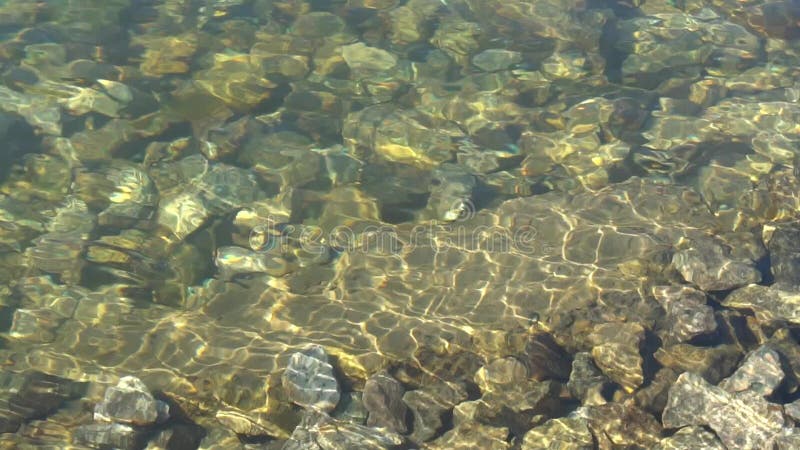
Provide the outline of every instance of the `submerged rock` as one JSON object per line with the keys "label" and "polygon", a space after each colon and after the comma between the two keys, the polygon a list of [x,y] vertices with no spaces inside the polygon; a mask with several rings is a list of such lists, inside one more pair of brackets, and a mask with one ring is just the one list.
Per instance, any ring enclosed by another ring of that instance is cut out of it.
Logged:
{"label": "submerged rock", "polygon": [[313,345],[300,352],[293,353],[281,378],[283,387],[291,401],[301,406],[327,412],[335,408],[340,399],[340,390],[331,365],[328,361],[328,356],[323,347],[317,345]]}
{"label": "submerged rock", "polygon": [[785,375],[781,363],[781,358],[778,352],[767,344],[760,347],[748,355],[733,375],[721,382],[718,386],[730,392],[753,392],[765,397],[770,397],[783,381]]}
{"label": "submerged rock", "polygon": [[169,416],[169,406],[165,403],[155,399],[141,380],[132,376],[127,376],[120,379],[117,385],[107,388],[103,401],[95,406],[93,418],[97,421],[109,421],[121,424],[140,426],[150,425],[167,420]]}
{"label": "submerged rock", "polygon": [[770,257],[771,270],[775,283],[789,290],[800,290],[800,223],[796,222],[776,224],[767,243]]}
{"label": "submerged rock", "polygon": [[403,397],[404,402],[413,415],[413,430],[409,438],[412,442],[421,443],[432,439],[443,426],[445,417],[450,410],[457,404],[467,399],[467,391],[460,385],[439,382],[424,386],[419,389],[406,392]]}
{"label": "submerged rock", "polygon": [[720,387],[711,385],[698,375],[691,372],[686,372],[680,376],[669,392],[668,403],[663,413],[662,420],[666,428],[678,428],[688,426],[708,426],[715,432],[727,448],[764,448],[770,442],[781,434],[787,432],[790,426],[784,417],[780,408],[776,408],[755,392],[731,393]]}
{"label": "submerged rock", "polygon": [[152,435],[151,431],[129,425],[118,423],[91,423],[93,424],[82,425],[76,428],[74,437],[75,443],[84,444],[97,448],[112,448],[124,450],[136,450],[144,448],[147,442]]}
{"label": "submerged rock", "polygon": [[753,261],[744,260],[732,257],[729,250],[712,240],[697,240],[692,247],[676,252],[673,258],[673,264],[686,281],[696,284],[701,290],[708,291],[726,290],[761,281],[761,275]]}
{"label": "submerged rock", "polygon": [[556,418],[548,421],[543,424],[533,428],[525,434],[521,449],[524,450],[533,450],[563,448],[567,448],[573,450],[591,450],[595,448],[594,443],[594,439],[585,421],[575,418]]}
{"label": "submerged rock", "polygon": [[786,291],[774,286],[751,285],[736,290],[723,299],[723,305],[730,308],[752,311],[761,324],[781,323],[800,324],[800,292]]}
{"label": "submerged rock", "polygon": [[579,400],[585,405],[593,405],[606,403],[603,397],[603,392],[612,385],[609,378],[602,373],[597,367],[594,362],[591,354],[587,352],[580,352],[575,355],[572,366],[572,370],[567,385],[566,385],[573,397]]}
{"label": "submerged rock", "polygon": [[391,449],[404,443],[402,437],[388,431],[376,429],[334,419],[319,411],[309,410],[290,437],[280,449],[285,450],[347,450],[356,448],[366,450],[372,450]]}
{"label": "submerged rock", "polygon": [[86,385],[66,379],[34,371],[19,373],[4,371],[0,375],[0,402],[2,406],[0,410],[0,433],[14,433],[27,420],[44,417],[56,410],[64,401],[81,396]]}
{"label": "submerged rock", "polygon": [[387,373],[383,372],[374,375],[365,382],[362,401],[369,414],[367,421],[368,426],[385,428],[393,432],[404,434],[409,430],[406,424],[407,407],[403,400],[404,390],[401,384]]}
{"label": "submerged rock", "polygon": [[706,304],[706,297],[704,293],[696,289],[686,286],[658,286],[653,289],[654,295],[666,312],[667,329],[664,337],[667,344],[688,341],[698,336],[707,335],[716,331],[717,325],[712,307]]}
{"label": "submerged rock", "polygon": [[641,325],[634,323],[623,323],[617,324],[609,323],[598,326],[595,331],[589,338],[595,344],[591,352],[595,362],[602,371],[612,380],[618,383],[630,393],[644,383],[643,362],[641,351],[641,346],[644,340],[644,329]]}
{"label": "submerged rock", "polygon": [[692,450],[701,448],[705,450],[726,450],[726,448],[715,434],[702,427],[694,426],[690,426],[678,430],[674,435],[662,439],[653,449],[656,450]]}

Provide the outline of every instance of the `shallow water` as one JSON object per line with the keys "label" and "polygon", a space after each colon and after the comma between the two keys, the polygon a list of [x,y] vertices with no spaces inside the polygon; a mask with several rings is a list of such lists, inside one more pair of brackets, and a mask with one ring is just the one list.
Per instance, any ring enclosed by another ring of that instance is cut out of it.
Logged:
{"label": "shallow water", "polygon": [[[791,283],[790,270],[777,271],[770,230],[798,219],[800,3],[756,1],[354,0],[343,1],[263,0],[10,0],[0,3],[0,136],[0,291],[3,367],[9,374],[35,371],[89,384],[82,395],[0,437],[5,445],[56,445],[71,440],[74,427],[91,421],[91,407],[120,376],[135,375],[179,405],[207,434],[203,446],[229,446],[241,439],[287,439],[302,413],[282,392],[280,376],[291,354],[311,344],[321,344],[332,358],[344,391],[362,392],[366,378],[385,368],[411,392],[436,380],[465,385],[471,393],[514,396],[512,387],[476,381],[475,372],[501,357],[527,358],[528,378],[566,384],[575,354],[589,351],[610,383],[607,402],[635,399],[642,412],[660,418],[664,400],[642,400],[667,368],[675,376],[687,369],[653,356],[667,348],[736,346],[739,357],[795,322],[737,334],[721,324],[761,320],[759,314],[723,301],[728,292],[749,284]],[[507,429],[500,441],[519,446],[527,430],[587,402],[562,388],[558,407],[520,424],[499,416],[481,423]],[[673,312],[664,288],[690,285],[702,300],[687,314]],[[550,360],[538,367],[530,346],[544,335]],[[235,436],[222,414],[240,414],[251,428]],[[641,436],[625,443],[648,446],[656,442]],[[494,406],[520,412],[506,398]]]}

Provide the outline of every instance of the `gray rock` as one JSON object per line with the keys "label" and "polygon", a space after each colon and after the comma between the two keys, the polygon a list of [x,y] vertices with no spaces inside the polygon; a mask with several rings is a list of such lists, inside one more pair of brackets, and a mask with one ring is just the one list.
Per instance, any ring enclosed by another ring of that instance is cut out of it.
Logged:
{"label": "gray rock", "polygon": [[800,324],[800,293],[783,290],[774,286],[751,285],[738,289],[728,295],[721,303],[726,307],[743,310],[751,310],[762,324],[768,324],[774,322],[788,322],[792,324]]}
{"label": "gray rock", "polygon": [[77,427],[74,434],[74,439],[76,443],[88,445],[97,448],[110,448],[126,450],[142,449],[146,445],[147,441],[151,434],[148,430],[117,423],[94,423]]}
{"label": "gray rock", "polygon": [[340,390],[331,365],[328,361],[328,356],[323,347],[317,345],[313,345],[300,352],[293,353],[282,376],[282,384],[291,401],[303,407],[316,409],[327,412],[332,411],[340,400]]}
{"label": "gray rock", "polygon": [[472,197],[477,184],[475,177],[459,166],[445,163],[434,171],[430,196],[428,202],[428,206],[434,214],[436,219],[447,221],[464,220],[471,217],[476,212]]}
{"label": "gray rock", "polygon": [[662,428],[656,419],[648,413],[630,404],[609,403],[604,405],[594,406],[586,406],[578,408],[570,417],[585,421],[596,440],[596,445],[600,448],[651,448],[659,442],[662,435]]}
{"label": "gray rock", "polygon": [[507,428],[490,426],[474,421],[470,421],[460,424],[437,439],[428,443],[425,449],[434,450],[470,450],[474,449],[491,450],[503,450],[511,448],[510,444],[506,441],[509,431]]}
{"label": "gray rock", "polygon": [[105,421],[142,426],[163,422],[169,418],[169,405],[155,399],[141,380],[132,376],[127,376],[120,379],[117,385],[106,389],[103,401],[96,405],[94,411],[94,420],[99,421]]}
{"label": "gray rock", "polygon": [[581,450],[592,450],[594,447],[594,439],[585,421],[580,419],[572,418],[556,418],[548,421],[543,424],[532,429],[525,434],[521,449],[528,450],[560,449]]}
{"label": "gray rock", "polygon": [[0,433],[9,433],[16,432],[24,421],[37,417],[44,417],[57,409],[65,400],[80,397],[86,385],[39,372],[30,372],[16,373],[5,371],[0,374]]}
{"label": "gray rock", "polygon": [[401,436],[388,431],[375,429],[334,419],[323,413],[313,410],[308,410],[302,421],[295,429],[289,440],[283,445],[282,450],[348,450],[353,449],[376,450],[393,448],[402,444],[404,440]]}
{"label": "gray rock", "polygon": [[716,330],[717,325],[712,308],[706,304],[706,297],[704,293],[688,286],[658,286],[653,289],[654,295],[666,312],[667,333],[664,339],[670,343],[685,342],[695,337],[712,333]]}
{"label": "gray rock", "polygon": [[360,42],[342,47],[342,56],[345,61],[352,71],[362,75],[385,71],[394,67],[397,63],[397,58],[392,54],[382,49],[368,46]]}
{"label": "gray rock", "polygon": [[597,326],[589,338],[593,344],[592,355],[597,366],[611,379],[630,392],[639,387],[644,381],[643,360],[639,350],[644,339],[644,329],[639,323],[608,323]]}
{"label": "gray rock", "polygon": [[364,407],[362,393],[358,392],[343,392],[335,410],[330,415],[339,420],[343,420],[362,425],[366,424],[369,414],[368,410]]}
{"label": "gray rock", "polygon": [[369,412],[367,426],[382,427],[394,432],[403,434],[407,432],[406,417],[408,409],[403,400],[404,390],[401,384],[387,373],[379,372],[368,379],[365,384],[362,399],[364,406]]}
{"label": "gray rock", "polygon": [[742,356],[742,352],[737,346],[728,344],[711,347],[701,347],[683,343],[674,345],[661,347],[654,354],[655,359],[663,366],[673,369],[677,372],[693,371],[712,383],[717,383],[734,372]]}
{"label": "gray rock", "polygon": [[796,422],[800,422],[800,400],[796,400],[792,402],[784,405],[784,413],[791,418]]}
{"label": "gray rock", "polygon": [[504,385],[511,385],[527,382],[529,375],[528,368],[515,357],[506,357],[494,360],[479,369],[474,376],[474,380],[483,393],[494,390],[503,389]]}
{"label": "gray rock", "polygon": [[572,365],[572,371],[567,386],[572,396],[581,401],[584,405],[599,404],[606,403],[602,396],[602,392],[606,387],[610,386],[611,382],[596,366],[590,353],[586,352],[580,352],[575,355]]}
{"label": "gray rock", "polygon": [[800,288],[800,223],[796,222],[789,222],[776,225],[767,244],[767,248],[770,256],[771,270],[775,283],[787,288],[791,287],[796,290]]}
{"label": "gray rock", "polygon": [[793,428],[786,431],[774,439],[774,445],[777,450],[792,450],[800,448],[800,432],[797,428]]}
{"label": "gray rock", "polygon": [[663,439],[652,450],[727,450],[714,433],[708,431],[702,427],[690,426],[681,429],[671,436]]}
{"label": "gray rock", "polygon": [[680,428],[686,426],[708,426],[713,430],[727,448],[763,448],[773,439],[787,430],[788,426],[780,409],[769,403],[759,394],[751,392],[731,393],[719,387],[711,385],[698,375],[686,371],[670,389],[668,402],[662,416],[664,426],[670,428]]}
{"label": "gray rock", "polygon": [[672,262],[675,268],[679,271],[686,281],[694,284],[704,291],[728,290],[754,283],[761,281],[761,275],[752,260],[735,259],[730,256],[730,251],[718,243],[711,240],[698,240],[694,241],[692,247],[676,252],[673,256]]}
{"label": "gray rock", "polygon": [[747,391],[754,392],[765,397],[770,396],[778,387],[784,379],[785,374],[781,366],[780,354],[768,345],[763,345],[749,354],[734,374],[720,383],[720,387],[732,393]]}
{"label": "gray rock", "polygon": [[406,392],[403,397],[404,402],[413,413],[413,431],[409,437],[413,442],[420,443],[425,442],[433,438],[443,425],[443,416],[457,404],[467,399],[466,390],[460,385],[439,382],[425,386],[420,389]]}
{"label": "gray rock", "polygon": [[522,56],[519,52],[502,49],[487,49],[475,55],[472,59],[472,63],[481,70],[489,72],[508,69],[512,66],[521,62],[522,60]]}

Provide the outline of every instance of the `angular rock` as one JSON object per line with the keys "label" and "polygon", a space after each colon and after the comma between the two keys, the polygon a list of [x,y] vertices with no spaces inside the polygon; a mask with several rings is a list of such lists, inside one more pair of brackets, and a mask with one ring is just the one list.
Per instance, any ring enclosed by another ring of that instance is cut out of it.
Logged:
{"label": "angular rock", "polygon": [[666,321],[668,328],[666,339],[667,343],[685,342],[695,337],[712,333],[716,330],[717,326],[713,310],[706,302],[706,297],[704,293],[688,286],[658,286],[653,289],[654,295],[666,312]]}
{"label": "angular rock", "polygon": [[151,425],[169,419],[169,406],[163,402],[155,399],[141,380],[132,376],[127,376],[120,379],[117,385],[106,389],[103,401],[95,405],[94,416],[95,421],[106,421],[141,426]]}
{"label": "angular rock", "polygon": [[691,371],[700,375],[711,383],[717,383],[733,373],[742,355],[740,350],[735,345],[720,345],[713,347],[699,347],[688,344],[678,344],[671,346],[661,347],[654,354],[655,359],[662,365],[678,372]]}
{"label": "angular rock", "polygon": [[0,376],[0,433],[7,433],[16,432],[20,426],[27,420],[46,416],[58,408],[65,400],[79,397],[86,385],[39,372],[31,372],[15,373],[5,370]]}
{"label": "angular rock", "polygon": [[477,371],[474,377],[475,382],[481,390],[485,393],[499,388],[502,389],[504,385],[511,385],[526,382],[529,375],[527,367],[516,358],[510,357],[497,359],[482,367]]}
{"label": "angular rock", "polygon": [[406,420],[408,409],[403,400],[404,390],[401,384],[387,373],[379,372],[368,379],[365,384],[362,399],[364,406],[369,413],[366,425],[374,427],[382,427],[394,432],[404,434],[408,431]]}
{"label": "angular rock", "polygon": [[328,361],[328,356],[323,347],[317,345],[313,345],[300,352],[293,353],[282,376],[282,385],[291,401],[303,407],[328,412],[335,408],[340,398],[340,390],[331,365]]}
{"label": "angular rock", "polygon": [[594,346],[592,350],[592,355],[597,366],[612,380],[616,382],[630,393],[644,382],[643,359],[640,353],[640,348],[645,336],[643,327],[637,323],[609,323],[599,325],[589,337]]}
{"label": "angular rock", "polygon": [[795,221],[776,225],[767,243],[770,259],[770,267],[775,283],[787,289],[791,289],[796,290],[800,289],[800,223]]}
{"label": "angular rock", "polygon": [[472,62],[475,66],[484,71],[490,72],[507,69],[516,64],[520,63],[522,60],[522,56],[519,52],[502,49],[487,49],[477,54],[472,58]]}
{"label": "angular rock", "polygon": [[662,439],[652,450],[693,450],[697,449],[712,450],[726,450],[726,448],[714,433],[710,432],[703,427],[691,426],[680,429],[672,436]]}
{"label": "angular rock", "polygon": [[764,397],[770,396],[783,381],[785,375],[781,365],[781,361],[779,353],[768,345],[762,345],[748,355],[733,375],[721,382],[718,386],[732,393],[747,391],[756,393]]}
{"label": "angular rock", "polygon": [[673,256],[672,262],[675,267],[687,281],[696,285],[703,291],[715,291],[732,289],[761,281],[761,275],[753,261],[732,258],[729,251],[720,244],[711,240],[695,240],[692,247],[676,252]]}
{"label": "angular rock", "polygon": [[312,409],[307,411],[301,422],[295,429],[291,436],[283,445],[282,450],[347,450],[356,448],[366,450],[374,450],[391,449],[403,443],[403,437],[385,430],[380,430],[334,419],[325,414]]}
{"label": "angular rock", "polygon": [[800,293],[783,290],[774,286],[751,285],[738,289],[726,296],[722,303],[726,307],[742,310],[751,310],[761,324],[779,323],[788,322],[792,324],[800,324]]}
{"label": "angular rock", "polygon": [[339,420],[344,420],[361,425],[366,424],[369,414],[368,410],[364,407],[362,393],[353,391],[355,392],[343,392],[335,410],[331,414],[332,417]]}
{"label": "angular rock", "polygon": [[788,426],[780,408],[776,408],[757,393],[747,392],[732,394],[719,387],[711,385],[698,375],[691,372],[686,372],[680,376],[669,392],[668,403],[663,413],[662,420],[665,427],[676,428],[687,426],[708,426],[714,431],[727,448],[762,448],[773,439],[787,430]]}
{"label": "angular rock", "polygon": [[152,432],[148,430],[118,423],[94,423],[92,424],[82,425],[76,428],[74,438],[76,443],[88,445],[97,448],[112,448],[124,450],[138,450],[144,448],[148,439],[152,436]]}
{"label": "angular rock", "polygon": [[474,449],[497,450],[504,450],[512,447],[507,441],[509,430],[506,428],[489,426],[473,421],[469,421],[460,424],[439,438],[432,441],[426,445],[426,449],[435,450],[470,450]]}
{"label": "angular rock", "polygon": [[796,423],[800,422],[800,400],[796,400],[792,402],[784,405],[784,411],[786,415],[792,418]]}
{"label": "angular rock", "polygon": [[549,420],[543,424],[532,429],[525,434],[521,449],[526,450],[555,449],[586,450],[590,450],[594,449],[594,439],[585,421],[574,418],[557,418]]}

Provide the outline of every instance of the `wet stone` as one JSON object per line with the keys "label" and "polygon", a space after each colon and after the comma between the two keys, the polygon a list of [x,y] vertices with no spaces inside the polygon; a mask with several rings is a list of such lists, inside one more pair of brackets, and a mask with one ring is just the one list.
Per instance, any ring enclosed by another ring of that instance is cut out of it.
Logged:
{"label": "wet stone", "polygon": [[428,443],[425,448],[432,450],[469,450],[478,448],[489,450],[503,450],[511,448],[510,444],[507,442],[508,428],[488,426],[475,421],[469,421],[460,424],[440,437]]}
{"label": "wet stone", "polygon": [[594,406],[584,406],[577,409],[570,417],[585,420],[597,441],[598,448],[616,448],[628,446],[635,446],[649,448],[657,444],[660,440],[662,433],[661,426],[657,420],[648,413],[632,405],[615,403],[609,403],[604,405]]}
{"label": "wet stone", "polygon": [[800,290],[800,223],[796,222],[776,224],[767,245],[770,257],[771,271],[776,284],[784,286],[788,289]]}
{"label": "wet stone", "polygon": [[732,394],[720,387],[711,385],[698,375],[690,372],[681,375],[670,390],[668,403],[663,413],[662,419],[665,427],[676,428],[687,426],[706,426],[711,427],[727,448],[761,448],[771,440],[787,430],[787,425],[780,408],[776,408],[756,393],[748,392]]}
{"label": "wet stone", "polygon": [[141,380],[132,376],[127,376],[120,379],[117,385],[107,388],[103,401],[97,404],[94,411],[94,419],[98,421],[109,421],[124,424],[140,426],[150,425],[167,420],[169,416],[169,408],[167,404],[155,399]]}
{"label": "wet stone", "polygon": [[761,281],[761,275],[753,261],[732,258],[729,251],[720,244],[711,240],[699,240],[694,242],[692,247],[676,252],[673,257],[673,264],[685,280],[696,285],[703,291],[711,291],[726,290]]}
{"label": "wet stone", "polygon": [[266,273],[272,276],[279,277],[285,275],[291,271],[293,265],[279,256],[262,252],[256,251],[241,247],[229,246],[217,248],[215,259],[215,264],[221,276],[225,279],[230,279],[238,275],[243,275],[257,273]]}
{"label": "wet stone", "polygon": [[300,352],[293,353],[282,376],[282,384],[292,402],[306,408],[316,409],[322,411],[332,411],[340,400],[340,391],[338,383],[334,375],[333,368],[328,361],[328,356],[323,347],[317,345],[313,345]]}
{"label": "wet stone", "polygon": [[469,218],[476,212],[472,197],[477,184],[476,178],[459,166],[452,164],[443,164],[433,172],[431,192],[428,202],[428,206],[433,212],[435,218],[444,221],[452,221]]}
{"label": "wet stone", "polygon": [[543,424],[532,429],[525,434],[521,449],[526,450],[560,449],[581,450],[590,450],[594,449],[594,439],[585,421],[574,418],[557,418],[549,420]]}
{"label": "wet stone", "polygon": [[324,38],[343,31],[345,28],[345,23],[341,18],[333,14],[326,12],[313,12],[299,16],[292,26],[292,33],[296,35],[311,38]]}
{"label": "wet stone", "polygon": [[717,325],[712,308],[706,304],[706,297],[704,293],[696,289],[686,286],[658,286],[653,289],[654,295],[666,312],[667,331],[665,338],[666,343],[686,342],[696,337],[713,333],[717,329]]}
{"label": "wet stone", "polygon": [[343,392],[335,410],[331,412],[331,416],[339,420],[342,420],[362,425],[366,424],[369,412],[364,406],[362,393],[354,391],[355,392]]}
{"label": "wet stone", "polygon": [[295,429],[291,436],[280,449],[285,450],[347,450],[356,448],[366,450],[372,450],[391,449],[402,444],[404,440],[401,436],[385,430],[381,430],[337,420],[315,410],[308,410],[300,423]]}
{"label": "wet stone", "polygon": [[512,357],[507,357],[495,360],[478,370],[475,375],[474,380],[480,389],[484,392],[490,391],[503,385],[507,385],[525,382],[529,377],[528,368],[516,358]]}
{"label": "wet stone", "polygon": [[713,450],[725,450],[726,448],[715,434],[702,427],[696,426],[689,426],[679,430],[673,435],[663,439],[652,449],[657,450],[692,450],[696,449]]}
{"label": "wet stone", "polygon": [[784,412],[797,423],[800,423],[800,400],[796,400],[792,402],[784,405]]}
{"label": "wet stone", "polygon": [[118,423],[93,423],[79,426],[75,429],[74,440],[76,443],[88,445],[97,448],[112,448],[124,450],[136,450],[144,448],[152,433],[148,430]]}
{"label": "wet stone", "polygon": [[609,378],[602,373],[597,367],[594,362],[591,354],[587,352],[579,352],[574,357],[572,365],[572,369],[567,386],[572,396],[579,400],[585,405],[600,404],[605,403],[602,394],[611,384]]}
{"label": "wet stone", "polygon": [[356,43],[342,47],[342,55],[345,61],[353,72],[361,76],[368,75],[375,72],[382,72],[392,69],[397,63],[397,58],[392,54],[384,50],[377,48],[368,46],[363,43]]}
{"label": "wet stone", "polygon": [[732,393],[745,391],[754,392],[764,397],[770,396],[783,381],[785,375],[781,366],[781,359],[779,353],[768,345],[763,345],[747,356],[735,373],[720,383],[720,387]]}
{"label": "wet stone", "polygon": [[643,361],[640,348],[645,336],[645,330],[641,325],[634,323],[623,323],[619,324],[609,323],[599,325],[592,334],[590,338],[594,345],[591,352],[597,366],[612,380],[616,382],[630,393],[644,382]]}
{"label": "wet stone", "polygon": [[426,442],[434,437],[444,424],[443,420],[446,413],[452,410],[455,405],[467,399],[467,392],[462,386],[443,382],[436,382],[412,391],[408,391],[403,395],[403,400],[413,415],[413,430],[409,437],[411,441],[418,443]]}
{"label": "wet stone", "polygon": [[783,290],[774,286],[751,285],[743,287],[734,291],[723,300],[723,305],[730,308],[752,311],[761,324],[782,323],[800,324],[800,293]]}
{"label": "wet stone", "polygon": [[733,373],[741,357],[741,352],[736,346],[723,344],[712,347],[700,347],[683,343],[679,344],[661,347],[653,354],[657,361],[662,365],[673,369],[679,372],[690,371],[697,373],[710,382],[716,383]]}
{"label": "wet stone", "polygon": [[367,425],[373,427],[381,427],[397,433],[404,434],[409,430],[405,422],[409,410],[403,401],[404,389],[400,383],[385,372],[379,372],[368,379],[365,383],[362,400],[365,407],[369,413]]}
{"label": "wet stone", "polygon": [[76,398],[83,394],[84,385],[70,380],[38,372],[30,372],[16,373],[5,370],[0,376],[0,433],[14,433],[26,420],[44,417],[56,410],[66,400]]}
{"label": "wet stone", "polygon": [[489,72],[508,69],[522,61],[522,56],[519,52],[500,49],[487,49],[477,54],[473,57],[472,62],[475,66],[482,70]]}

